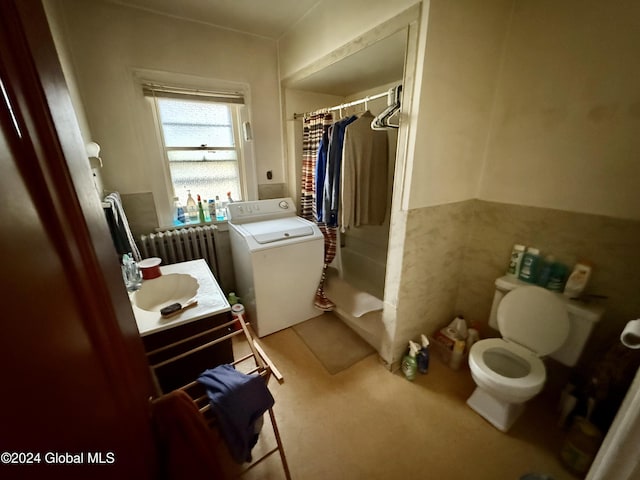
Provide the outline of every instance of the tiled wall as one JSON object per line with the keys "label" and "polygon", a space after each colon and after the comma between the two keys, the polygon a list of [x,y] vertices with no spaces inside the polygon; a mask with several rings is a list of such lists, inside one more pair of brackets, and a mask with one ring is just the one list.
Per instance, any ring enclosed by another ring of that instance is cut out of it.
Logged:
{"label": "tiled wall", "polygon": [[545,254],[553,254],[557,259],[571,266],[580,258],[590,259],[594,266],[593,275],[586,292],[609,297],[602,302],[606,309],[605,317],[594,333],[585,355],[587,359],[601,343],[613,341],[628,320],[640,317],[640,221],[620,219],[602,216],[476,200],[411,210],[408,216],[401,291],[398,312],[397,350],[402,351],[404,339],[413,337],[422,331],[430,332],[446,324],[457,313],[463,314],[469,319],[487,323],[494,289],[494,280],[505,272],[513,243],[536,246]]}

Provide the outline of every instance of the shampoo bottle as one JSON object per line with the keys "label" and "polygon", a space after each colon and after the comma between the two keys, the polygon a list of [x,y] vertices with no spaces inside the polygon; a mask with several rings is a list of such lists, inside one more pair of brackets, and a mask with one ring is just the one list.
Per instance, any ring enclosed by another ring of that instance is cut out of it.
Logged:
{"label": "shampoo bottle", "polygon": [[421,337],[422,348],[419,351],[417,357],[417,366],[418,370],[421,374],[425,374],[428,372],[429,362],[429,341],[426,335],[422,334]]}
{"label": "shampoo bottle", "polygon": [[578,262],[575,266],[565,285],[564,291],[564,295],[570,298],[578,298],[586,287],[591,274],[591,265],[586,262]]}
{"label": "shampoo bottle", "polygon": [[520,273],[518,278],[526,282],[531,283],[536,283],[539,263],[540,261],[540,252],[537,248],[529,247],[523,257],[522,262]]}
{"label": "shampoo bottle", "polygon": [[409,350],[408,354],[404,356],[401,366],[403,373],[408,380],[412,381],[415,379],[417,370],[417,363],[416,356],[419,349],[419,345],[409,340]]}

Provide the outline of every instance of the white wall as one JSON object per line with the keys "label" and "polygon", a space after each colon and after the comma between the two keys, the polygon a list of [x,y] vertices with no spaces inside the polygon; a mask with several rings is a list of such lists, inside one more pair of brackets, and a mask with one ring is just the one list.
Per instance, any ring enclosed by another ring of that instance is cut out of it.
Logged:
{"label": "white wall", "polygon": [[279,39],[280,73],[281,78],[286,78],[308,65],[329,54],[333,51],[405,10],[411,6],[420,2],[420,0],[350,0],[346,2],[342,0],[321,0],[310,12]]}
{"label": "white wall", "polygon": [[640,220],[640,73],[640,3],[567,0],[560,2],[549,0],[516,0],[496,94],[484,174],[478,197],[487,200]]}
{"label": "white wall", "polygon": [[251,117],[258,179],[266,182],[265,171],[273,170],[273,183],[284,183],[285,175],[278,91],[277,54],[275,41],[138,10],[100,1],[66,0],[59,3],[80,92],[94,140],[101,144],[104,162],[103,174],[105,188],[127,193],[154,191],[158,215],[169,214],[169,199],[159,197],[166,184],[158,166],[161,157],[152,127],[147,117],[140,117],[141,90],[134,84],[133,71],[139,69],[167,72],[213,81],[236,82],[248,85],[251,93]]}
{"label": "white wall", "polygon": [[482,159],[489,128],[489,121],[501,53],[511,8],[512,0],[494,0],[479,2],[475,0],[461,0],[454,2],[442,0],[431,0],[423,9],[420,34],[419,64],[416,95],[412,115],[412,129],[413,141],[408,208],[412,209],[460,201],[476,197],[479,179],[483,168]]}

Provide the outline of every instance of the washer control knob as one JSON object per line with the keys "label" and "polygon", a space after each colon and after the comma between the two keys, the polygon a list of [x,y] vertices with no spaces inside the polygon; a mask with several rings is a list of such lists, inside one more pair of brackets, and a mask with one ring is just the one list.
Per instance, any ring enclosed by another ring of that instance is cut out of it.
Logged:
{"label": "washer control knob", "polygon": [[279,202],[279,207],[282,209],[289,209],[289,205],[287,201],[283,200]]}

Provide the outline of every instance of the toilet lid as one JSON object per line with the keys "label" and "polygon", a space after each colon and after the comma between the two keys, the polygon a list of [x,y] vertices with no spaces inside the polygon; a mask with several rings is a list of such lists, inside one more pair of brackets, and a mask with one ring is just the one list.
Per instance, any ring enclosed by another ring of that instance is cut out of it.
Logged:
{"label": "toilet lid", "polygon": [[518,343],[540,356],[548,355],[561,347],[569,335],[569,319],[566,305],[553,293],[538,286],[525,286],[517,288],[506,294],[498,306],[497,317],[498,325],[503,338]]}

